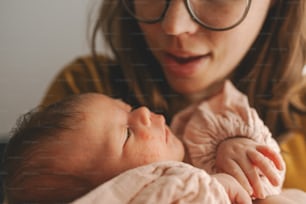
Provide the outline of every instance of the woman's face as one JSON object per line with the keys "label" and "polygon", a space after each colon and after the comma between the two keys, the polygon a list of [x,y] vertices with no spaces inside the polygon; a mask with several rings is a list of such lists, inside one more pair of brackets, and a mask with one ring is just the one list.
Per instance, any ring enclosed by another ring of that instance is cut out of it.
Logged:
{"label": "woman's face", "polygon": [[146,41],[153,54],[159,62],[168,81],[171,87],[177,92],[187,95],[200,92],[217,81],[227,76],[238,64],[242,59],[258,35],[271,4],[271,0],[256,0],[252,1],[250,9],[246,17],[242,23],[233,29],[221,32],[208,30],[202,27],[192,20],[184,4],[184,0],[172,0],[165,16],[161,22],[154,24],[149,24],[139,23],[141,30],[144,32]]}

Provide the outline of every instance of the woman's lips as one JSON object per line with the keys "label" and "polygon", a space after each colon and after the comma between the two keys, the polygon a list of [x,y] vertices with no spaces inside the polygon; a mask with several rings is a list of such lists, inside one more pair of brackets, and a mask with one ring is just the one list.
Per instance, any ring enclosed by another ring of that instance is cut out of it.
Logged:
{"label": "woman's lips", "polygon": [[187,77],[193,75],[196,71],[196,70],[200,68],[201,63],[205,61],[210,55],[211,54],[199,55],[190,55],[182,56],[169,53],[166,53],[164,59],[164,68],[169,72],[175,76],[180,77]]}
{"label": "woman's lips", "polygon": [[198,59],[202,57],[201,55],[199,56],[198,56],[182,57],[169,54],[168,53],[169,57],[170,57],[174,59],[176,62],[177,60],[177,63],[181,64],[185,64],[193,61]]}

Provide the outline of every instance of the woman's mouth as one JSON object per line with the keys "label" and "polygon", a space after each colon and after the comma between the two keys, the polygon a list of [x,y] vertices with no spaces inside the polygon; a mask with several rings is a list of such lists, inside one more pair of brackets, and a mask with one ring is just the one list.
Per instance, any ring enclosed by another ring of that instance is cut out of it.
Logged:
{"label": "woman's mouth", "polygon": [[176,62],[177,60],[177,63],[182,64],[186,64],[201,58],[202,57],[201,55],[199,56],[183,57],[181,57],[169,54],[169,57],[173,58]]}
{"label": "woman's mouth", "polygon": [[198,69],[202,67],[204,62],[206,62],[210,54],[200,55],[190,55],[182,56],[169,53],[166,53],[164,58],[164,62],[163,67],[169,72],[173,75],[177,77],[185,77],[192,76]]}

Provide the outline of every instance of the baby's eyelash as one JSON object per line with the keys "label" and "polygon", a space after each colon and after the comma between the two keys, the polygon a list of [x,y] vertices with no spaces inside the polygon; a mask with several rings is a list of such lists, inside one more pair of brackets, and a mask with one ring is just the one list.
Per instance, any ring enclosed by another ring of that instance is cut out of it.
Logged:
{"label": "baby's eyelash", "polygon": [[126,130],[126,141],[131,135],[131,131],[129,127],[127,127]]}

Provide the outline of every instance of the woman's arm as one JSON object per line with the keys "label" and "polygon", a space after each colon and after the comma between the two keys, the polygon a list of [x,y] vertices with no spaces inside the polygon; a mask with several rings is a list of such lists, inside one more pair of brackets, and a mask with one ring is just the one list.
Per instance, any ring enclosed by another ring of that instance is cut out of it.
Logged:
{"label": "woman's arm", "polygon": [[261,200],[257,200],[252,203],[257,204],[302,204],[306,203],[306,193],[300,190],[294,189],[285,189],[287,190],[283,190],[279,195],[276,195],[270,196],[265,199]]}

